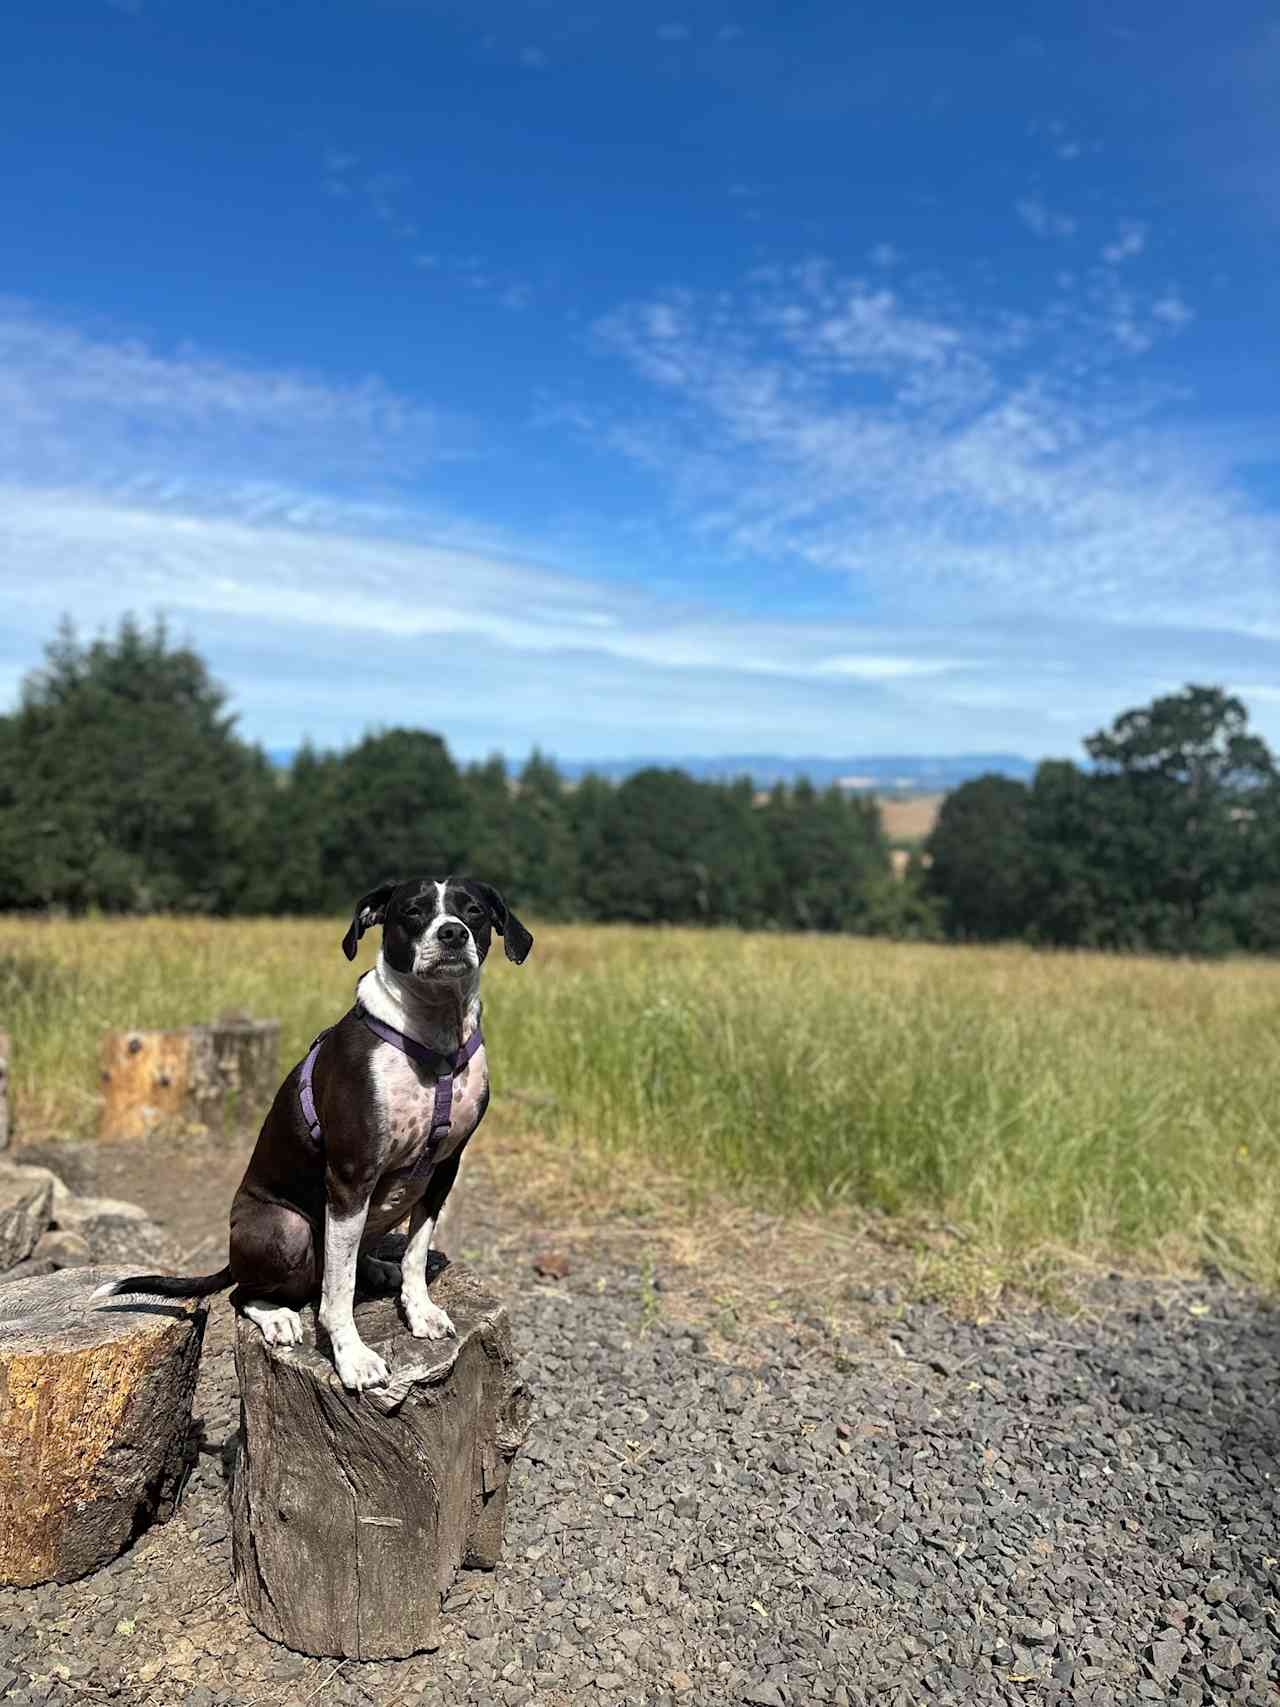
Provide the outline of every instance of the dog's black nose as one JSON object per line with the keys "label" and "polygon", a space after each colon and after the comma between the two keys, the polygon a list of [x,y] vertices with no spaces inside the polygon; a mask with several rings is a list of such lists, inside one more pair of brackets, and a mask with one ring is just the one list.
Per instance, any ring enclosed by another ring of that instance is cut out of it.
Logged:
{"label": "dog's black nose", "polygon": [[444,921],[440,924],[436,933],[438,942],[445,946],[460,946],[466,942],[468,935],[467,927],[459,922]]}

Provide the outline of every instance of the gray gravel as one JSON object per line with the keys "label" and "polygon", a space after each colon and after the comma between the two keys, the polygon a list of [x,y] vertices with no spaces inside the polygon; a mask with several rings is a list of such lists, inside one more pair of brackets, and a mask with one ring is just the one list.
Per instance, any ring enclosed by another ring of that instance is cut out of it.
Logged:
{"label": "gray gravel", "polygon": [[467,1573],[451,1596],[446,1645],[412,1661],[368,1666],[302,1659],[264,1641],[243,1620],[231,1587],[223,1470],[236,1416],[227,1307],[215,1306],[196,1405],[208,1440],[178,1516],[106,1570],[69,1587],[0,1593],[0,1678],[9,1702],[364,1703],[755,1703],[767,1707],[804,1703],[1277,1703],[1280,1561],[1276,1396],[1280,1316],[1226,1287],[1103,1283],[1088,1322],[1033,1312],[977,1326],[869,1292],[870,1325],[855,1336],[835,1337],[818,1322],[774,1324],[720,1356],[700,1325],[670,1321],[644,1273],[578,1259],[562,1281],[502,1272],[536,1405],[533,1434],[514,1475],[505,1560],[495,1574]]}

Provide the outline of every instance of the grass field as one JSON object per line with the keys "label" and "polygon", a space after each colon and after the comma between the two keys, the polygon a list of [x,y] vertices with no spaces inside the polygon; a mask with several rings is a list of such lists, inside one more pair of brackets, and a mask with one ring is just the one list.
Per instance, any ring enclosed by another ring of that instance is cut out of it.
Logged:
{"label": "grass field", "polygon": [[[1176,1267],[1205,1257],[1270,1287],[1280,1282],[1280,965],[1259,962],[1206,965],[1094,956],[1038,956],[1020,949],[952,949],[825,937],[565,926],[542,929],[528,965],[516,970],[496,950],[486,976],[486,1016],[499,1124],[524,1126],[539,1145],[587,1159],[621,1200],[652,1170],[684,1182],[688,1190],[835,1223],[873,1208],[911,1225],[944,1225],[986,1262],[1024,1262],[1036,1251]],[[282,1069],[348,1004],[354,976],[373,958],[373,938],[354,969],[340,955],[341,921],[0,921],[0,1024],[12,1031],[15,1114],[24,1135],[92,1132],[96,1113],[98,1039],[108,1027],[178,1025],[236,1008],[283,1020]]]}

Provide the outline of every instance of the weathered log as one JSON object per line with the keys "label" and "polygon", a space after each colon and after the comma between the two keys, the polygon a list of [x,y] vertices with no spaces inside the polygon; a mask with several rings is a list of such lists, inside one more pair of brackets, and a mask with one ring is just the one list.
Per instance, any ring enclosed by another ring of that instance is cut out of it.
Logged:
{"label": "weathered log", "polygon": [[10,1036],[6,1030],[0,1029],[0,1150],[7,1149],[12,1138],[12,1130],[10,1104]]}
{"label": "weathered log", "polygon": [[170,1030],[137,1030],[107,1033],[102,1047],[102,1106],[99,1125],[99,1138],[108,1141],[140,1139],[162,1129],[174,1136],[237,1133],[258,1127],[279,1084],[279,1021],[232,1018],[215,1023]]}
{"label": "weathered log", "polygon": [[439,1645],[440,1603],[460,1566],[493,1568],[501,1552],[509,1469],[528,1429],[528,1394],[515,1373],[507,1311],[465,1270],[451,1265],[433,1279],[432,1297],[448,1311],[460,1335],[457,1341],[430,1342],[413,1338],[402,1325],[392,1298],[360,1303],[355,1314],[362,1337],[386,1359],[392,1374],[391,1389],[346,1393],[327,1352],[317,1349],[314,1310],[304,1311],[305,1341],[297,1347],[267,1346],[258,1327],[241,1318],[235,1353],[241,1393],[241,1441],[232,1486],[234,1569],[240,1596],[251,1621],[266,1635],[310,1655],[365,1659],[403,1657]]}
{"label": "weathered log", "polygon": [[75,1579],[116,1557],[144,1526],[170,1515],[194,1456],[190,1410],[205,1322],[205,1308],[118,1298],[91,1303],[94,1287],[132,1272],[124,1266],[70,1268],[0,1287],[0,1582],[20,1586]]}
{"label": "weathered log", "polygon": [[47,1169],[15,1165],[6,1159],[0,1162],[0,1273],[29,1257],[50,1222],[55,1179]]}

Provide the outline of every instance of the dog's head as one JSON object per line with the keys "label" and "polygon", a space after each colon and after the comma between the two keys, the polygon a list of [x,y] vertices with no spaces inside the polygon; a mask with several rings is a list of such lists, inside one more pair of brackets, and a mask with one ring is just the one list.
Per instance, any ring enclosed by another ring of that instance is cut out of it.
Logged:
{"label": "dog's head", "polygon": [[518,964],[526,959],[534,939],[492,885],[470,878],[450,877],[389,881],[366,893],[355,905],[352,922],[341,944],[348,960],[354,958],[359,939],[372,925],[383,925],[383,956],[393,971],[428,982],[462,981],[477,972],[488,954],[493,929],[503,937],[506,958]]}

